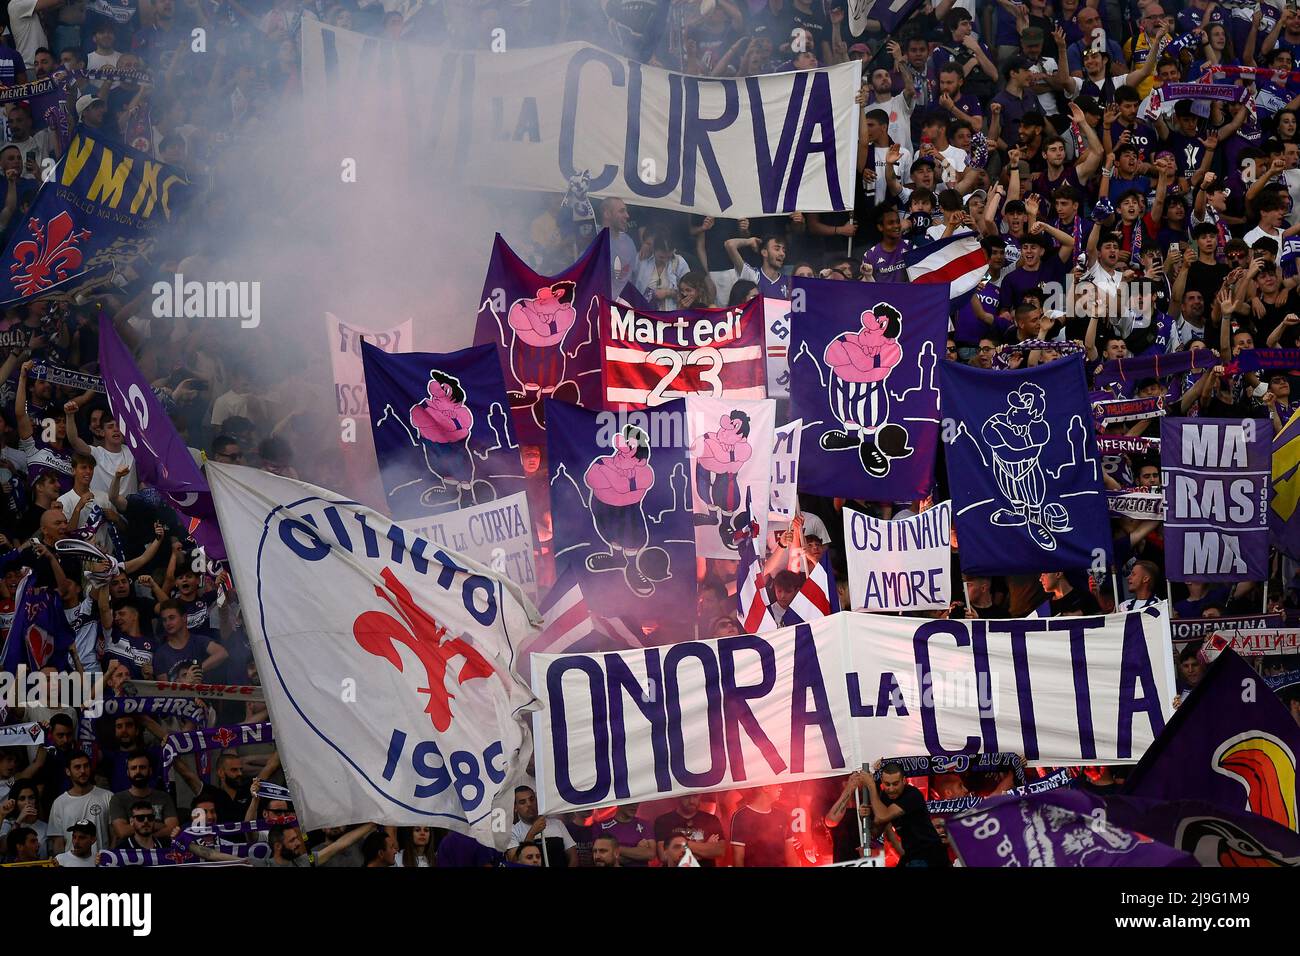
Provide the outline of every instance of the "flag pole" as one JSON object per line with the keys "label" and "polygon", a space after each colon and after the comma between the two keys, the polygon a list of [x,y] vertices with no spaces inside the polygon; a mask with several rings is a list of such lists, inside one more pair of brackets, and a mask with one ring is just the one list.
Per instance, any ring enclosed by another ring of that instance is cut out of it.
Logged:
{"label": "flag pole", "polygon": [[1115,608],[1118,609],[1121,602],[1119,596],[1117,571],[1113,564],[1110,569],[1112,580],[1112,589]]}

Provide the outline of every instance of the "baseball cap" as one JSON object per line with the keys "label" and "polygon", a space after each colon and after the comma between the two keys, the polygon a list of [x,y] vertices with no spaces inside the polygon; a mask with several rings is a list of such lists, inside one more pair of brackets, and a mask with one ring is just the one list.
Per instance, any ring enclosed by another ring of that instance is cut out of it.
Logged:
{"label": "baseball cap", "polygon": [[975,190],[968,195],[965,201],[968,205],[972,199],[979,198],[982,200],[987,201],[988,194],[985,189],[980,188]]}
{"label": "baseball cap", "polygon": [[817,515],[804,511],[800,512],[804,522],[803,531],[804,537],[816,537],[824,544],[828,545],[832,542],[826,525]]}
{"label": "baseball cap", "polygon": [[76,103],[76,111],[79,118],[91,105],[97,102],[102,104],[104,102],[100,97],[87,93],[79,97]]}
{"label": "baseball cap", "polygon": [[871,53],[871,47],[865,43],[855,43],[848,48],[848,52],[851,56],[855,54],[868,55]]}
{"label": "baseball cap", "polygon": [[1042,44],[1044,41],[1044,34],[1042,29],[1037,27],[1029,27],[1021,34],[1022,45],[1029,45]]}
{"label": "baseball cap", "polygon": [[67,828],[68,832],[80,832],[94,836],[98,836],[98,827],[88,819],[82,819],[76,821]]}

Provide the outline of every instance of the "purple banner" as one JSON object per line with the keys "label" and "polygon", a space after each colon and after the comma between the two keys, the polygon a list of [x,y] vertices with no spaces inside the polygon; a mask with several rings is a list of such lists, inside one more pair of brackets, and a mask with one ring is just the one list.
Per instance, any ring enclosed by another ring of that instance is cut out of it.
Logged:
{"label": "purple banner", "polygon": [[204,550],[210,560],[224,559],[225,551],[218,527],[212,497],[205,479],[182,439],[107,316],[101,314],[99,328],[99,365],[110,407],[135,458],[140,481],[152,486],[165,496],[171,505],[188,519],[187,531]]}
{"label": "purple banner", "polygon": [[531,269],[497,234],[480,301],[474,345],[493,344],[497,349],[519,441],[527,446],[545,444],[545,399],[554,398],[596,410],[602,409],[599,330],[600,298],[611,298],[610,244],[608,230],[602,230],[576,263],[555,276],[544,276]]}
{"label": "purple banner", "polygon": [[1248,420],[1165,418],[1161,425],[1161,463],[1165,486],[1165,547],[1167,576],[1174,581],[1239,582],[1245,580],[1265,580],[1268,575],[1269,545],[1269,504],[1273,426],[1267,419]]}
{"label": "purple banner", "polygon": [[854,497],[873,501],[914,500],[927,494],[932,485],[939,428],[939,392],[934,370],[941,358],[948,311],[948,288],[944,285],[842,282],[799,277],[792,281],[791,338],[789,349],[791,418],[803,418],[799,489],[817,495]]}
{"label": "purple banner", "polygon": [[1294,831],[1298,828],[1296,759],[1300,751],[1300,731],[1287,708],[1261,678],[1237,653],[1225,649],[1209,666],[1199,685],[1191,691],[1125,782],[1125,795],[1164,800],[1194,799],[1233,809],[1248,809]]}
{"label": "purple banner", "polygon": [[1101,390],[1114,383],[1127,384],[1151,377],[1162,378],[1185,373],[1195,368],[1203,369],[1222,364],[1222,359],[1209,349],[1196,349],[1188,351],[1164,354],[1139,356],[1108,361],[1102,365],[1094,380],[1095,387]]}
{"label": "purple banner", "polygon": [[1300,370],[1300,348],[1276,348],[1272,349],[1251,349],[1240,352],[1236,360],[1237,370],[1242,373],[1262,371],[1283,371]]}
{"label": "purple banner", "polygon": [[1092,814],[1091,801],[1076,791],[1061,789],[1025,796],[1008,796],[991,799],[975,810],[959,815],[948,822],[947,835],[966,867],[1193,867],[1198,865],[1192,855],[1154,841],[1149,837],[1107,821],[1104,814]]}

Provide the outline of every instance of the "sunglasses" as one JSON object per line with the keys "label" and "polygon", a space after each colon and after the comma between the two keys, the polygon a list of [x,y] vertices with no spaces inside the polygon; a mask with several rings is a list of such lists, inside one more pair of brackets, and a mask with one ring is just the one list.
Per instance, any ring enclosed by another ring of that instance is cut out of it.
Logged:
{"label": "sunglasses", "polygon": [[132,816],[133,821],[144,822],[151,822],[155,820],[155,816],[152,814],[144,815],[140,814],[136,814]]}

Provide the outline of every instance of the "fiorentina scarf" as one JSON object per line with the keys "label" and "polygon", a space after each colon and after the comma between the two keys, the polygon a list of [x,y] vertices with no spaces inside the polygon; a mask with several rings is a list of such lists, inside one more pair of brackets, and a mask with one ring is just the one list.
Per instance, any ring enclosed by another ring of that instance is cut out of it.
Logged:
{"label": "fiorentina scarf", "polygon": [[982,753],[974,755],[960,755],[951,757],[922,755],[887,759],[881,764],[896,763],[902,767],[904,775],[908,777],[926,776],[933,773],[962,772],[983,772],[1011,768],[1018,786],[1026,783],[1022,759],[1017,753]]}
{"label": "fiorentina scarf", "polygon": [[[133,849],[101,850],[98,856],[98,867],[194,865],[203,862],[188,850],[178,846],[163,850],[139,850]],[[221,852],[243,859],[269,859],[272,854],[272,846],[264,843],[240,844],[222,843],[218,848]]]}
{"label": "fiorentina scarf", "polygon": [[1002,345],[994,355],[992,359],[994,368],[1004,369],[1009,367],[1009,354],[1020,352],[1026,353],[1037,350],[1053,350],[1064,356],[1080,353],[1086,351],[1083,346],[1071,341],[1065,340],[1056,341],[1052,340],[1031,339],[1020,342]]}
{"label": "fiorentina scarf", "polygon": [[1119,435],[1105,435],[1099,434],[1096,438],[1099,454],[1106,455],[1140,454],[1159,449],[1159,439],[1151,437]]}
{"label": "fiorentina scarf", "polygon": [[[213,749],[226,749],[254,743],[267,743],[273,741],[272,726],[268,721],[248,724],[227,725],[188,732],[178,732],[169,735],[163,747],[162,756],[162,768],[164,783],[169,781],[171,766],[179,756],[192,752],[203,752]],[[185,698],[172,698],[169,700],[185,700]]]}
{"label": "fiorentina scarf", "polygon": [[972,796],[940,800],[928,801],[926,807],[930,815],[950,815],[978,807],[984,800],[1004,796],[1021,796],[1048,791],[1073,785],[1074,778],[1068,768],[1061,768],[1049,776],[1028,784],[1016,787],[1003,793],[989,795],[988,797]]}

